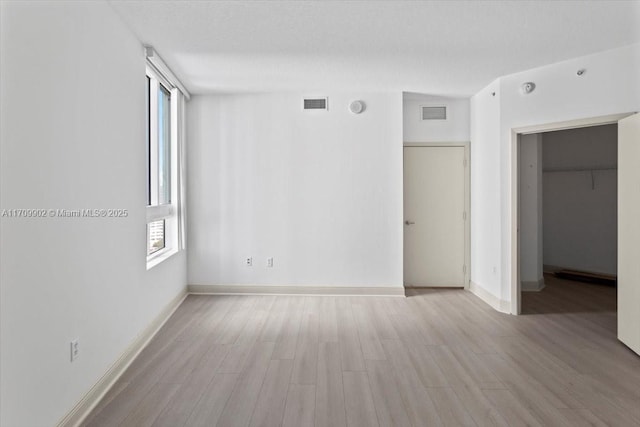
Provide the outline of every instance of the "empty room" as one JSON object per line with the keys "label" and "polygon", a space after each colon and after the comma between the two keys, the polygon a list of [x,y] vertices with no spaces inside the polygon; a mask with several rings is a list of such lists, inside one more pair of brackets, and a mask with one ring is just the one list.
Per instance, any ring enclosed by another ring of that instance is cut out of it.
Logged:
{"label": "empty room", "polygon": [[638,1],[282,1],[0,0],[0,427],[177,426],[640,426],[640,5]]}

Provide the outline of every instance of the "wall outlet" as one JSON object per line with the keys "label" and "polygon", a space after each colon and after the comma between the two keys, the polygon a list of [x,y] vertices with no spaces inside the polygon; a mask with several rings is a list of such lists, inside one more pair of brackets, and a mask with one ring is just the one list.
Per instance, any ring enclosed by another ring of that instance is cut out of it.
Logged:
{"label": "wall outlet", "polygon": [[273,267],[274,260],[273,257],[269,257],[268,259],[267,257],[267,267]]}
{"label": "wall outlet", "polygon": [[245,265],[248,267],[251,267],[252,265],[252,257],[247,257],[245,261]]}
{"label": "wall outlet", "polygon": [[75,339],[70,342],[70,361],[73,362],[79,357],[79,339]]}

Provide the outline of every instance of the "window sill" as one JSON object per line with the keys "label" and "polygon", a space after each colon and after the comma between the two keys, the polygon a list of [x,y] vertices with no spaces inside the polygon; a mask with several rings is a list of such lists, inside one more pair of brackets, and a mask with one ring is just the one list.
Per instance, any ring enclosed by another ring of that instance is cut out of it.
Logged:
{"label": "window sill", "polygon": [[158,252],[147,258],[147,271],[160,264],[171,257],[179,252],[179,250],[175,248],[169,248]]}

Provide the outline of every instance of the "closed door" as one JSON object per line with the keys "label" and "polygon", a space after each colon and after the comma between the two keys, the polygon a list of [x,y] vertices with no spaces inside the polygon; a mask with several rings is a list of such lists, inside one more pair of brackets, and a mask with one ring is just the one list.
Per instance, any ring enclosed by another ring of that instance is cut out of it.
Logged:
{"label": "closed door", "polygon": [[619,121],[618,126],[618,274],[617,278],[618,318],[618,338],[636,353],[640,354],[640,204],[640,169],[637,164],[640,157],[640,113]]}
{"label": "closed door", "polygon": [[405,287],[463,287],[465,278],[465,166],[465,147],[404,147],[404,277]]}

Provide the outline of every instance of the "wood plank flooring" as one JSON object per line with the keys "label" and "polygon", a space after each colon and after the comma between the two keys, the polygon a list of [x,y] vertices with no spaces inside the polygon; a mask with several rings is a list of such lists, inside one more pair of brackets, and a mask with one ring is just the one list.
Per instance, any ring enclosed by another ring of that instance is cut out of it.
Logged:
{"label": "wood plank flooring", "polygon": [[189,296],[82,425],[89,426],[367,426],[640,426],[640,357],[616,340],[615,288],[547,277],[547,287],[540,293],[524,293],[522,317],[497,313],[469,292],[447,289],[411,290],[408,298],[269,296]]}

